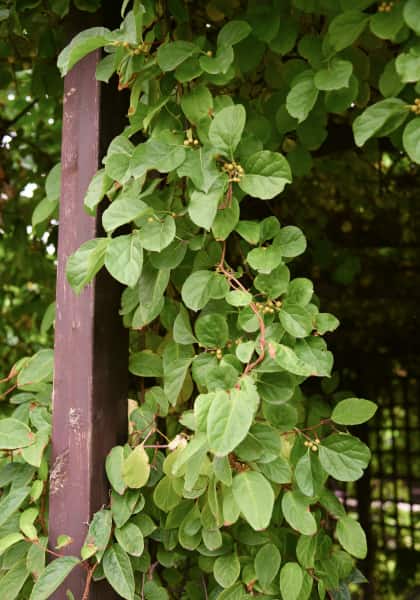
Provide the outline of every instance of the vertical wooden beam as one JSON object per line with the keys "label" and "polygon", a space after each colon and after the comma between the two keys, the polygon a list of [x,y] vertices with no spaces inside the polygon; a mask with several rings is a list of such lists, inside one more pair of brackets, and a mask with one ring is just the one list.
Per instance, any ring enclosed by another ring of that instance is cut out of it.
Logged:
{"label": "vertical wooden beam", "polygon": [[[104,465],[106,454],[112,446],[125,441],[127,434],[128,336],[118,315],[121,287],[104,271],[77,297],[66,281],[65,269],[68,256],[87,240],[102,235],[100,219],[87,216],[83,206],[83,199],[88,185],[111,139],[122,129],[126,107],[114,84],[102,86],[95,81],[95,68],[101,54],[98,50],[85,58],[65,77],[62,149],[62,185],[59,228],[56,328],[55,335],[55,371],[53,401],[53,434],[50,482],[50,505],[49,526],[51,547],[60,534],[70,535],[74,541],[65,551],[69,554],[77,554],[85,538],[88,523],[94,512],[109,501]],[[82,597],[86,574],[84,569],[77,568],[52,597],[56,600],[66,600],[65,590],[70,588],[77,600]],[[89,600],[109,600],[117,597],[108,585],[102,583],[92,586]],[[88,26],[82,20],[81,29]]]}

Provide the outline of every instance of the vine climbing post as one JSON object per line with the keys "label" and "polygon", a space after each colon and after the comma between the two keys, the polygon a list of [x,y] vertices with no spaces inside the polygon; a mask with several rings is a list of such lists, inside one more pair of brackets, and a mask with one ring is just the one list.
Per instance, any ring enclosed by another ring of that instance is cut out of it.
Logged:
{"label": "vine climbing post", "polygon": [[[58,535],[67,534],[74,540],[64,551],[70,554],[78,553],[87,533],[87,526],[94,512],[109,501],[104,468],[105,457],[111,447],[125,439],[127,431],[127,369],[128,337],[118,314],[121,290],[119,284],[104,272],[78,296],[74,294],[66,280],[65,267],[68,256],[84,242],[100,234],[100,219],[87,215],[83,205],[83,199],[90,180],[97,170],[109,142],[122,127],[125,112],[124,99],[116,90],[116,85],[102,86],[95,80],[95,69],[101,53],[96,51],[85,58],[66,76],[64,86],[62,156],[62,178],[58,258],[57,305],[55,344],[55,372],[53,402],[53,426],[52,467],[50,479],[50,547],[55,546]],[[74,570],[66,582],[51,598],[65,600],[66,589],[70,589],[76,598],[81,598],[85,587],[86,569],[79,568]],[[108,586],[94,585],[88,598],[106,600],[117,597]],[[105,15],[104,23],[115,26],[114,15]],[[87,22],[80,22],[81,29]]]}

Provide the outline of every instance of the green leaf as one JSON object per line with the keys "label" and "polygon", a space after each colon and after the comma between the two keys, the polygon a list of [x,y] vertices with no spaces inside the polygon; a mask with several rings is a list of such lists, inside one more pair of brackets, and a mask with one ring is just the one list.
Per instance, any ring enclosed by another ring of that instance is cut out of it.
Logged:
{"label": "green leaf", "polygon": [[126,489],[126,485],[122,477],[122,469],[124,458],[124,448],[121,446],[116,446],[110,450],[107,456],[105,464],[106,473],[109,481],[114,490],[119,494],[123,494]]}
{"label": "green leaf", "polygon": [[200,48],[189,42],[180,40],[173,42],[160,45],[157,54],[157,61],[160,68],[164,71],[172,71],[189,58],[200,52]]}
{"label": "green leaf", "polygon": [[246,306],[251,303],[253,299],[252,295],[248,292],[240,290],[234,290],[228,292],[225,297],[226,302],[231,305],[236,307],[241,306]]}
{"label": "green leaf", "polygon": [[242,584],[238,582],[230,588],[224,590],[217,596],[217,600],[246,600],[247,596],[248,596],[245,592]]}
{"label": "green leaf", "polygon": [[105,172],[105,169],[100,169],[93,177],[88,187],[86,194],[84,198],[84,204],[88,211],[92,213],[104,197],[106,193],[111,187],[112,181],[109,177]]}
{"label": "green leaf", "polygon": [[198,341],[202,346],[211,348],[216,347],[221,348],[227,343],[229,335],[229,329],[225,318],[221,315],[212,313],[204,315],[200,315],[195,324],[195,333]]}
{"label": "green leaf", "polygon": [[192,310],[197,311],[201,309],[208,303],[211,298],[223,297],[229,289],[228,285],[224,277],[212,271],[202,270],[194,272],[187,277],[182,287],[181,293],[184,304]]}
{"label": "green leaf", "polygon": [[321,69],[315,74],[314,79],[315,87],[319,90],[327,91],[340,89],[349,86],[349,81],[353,71],[353,64],[349,61],[336,58],[330,62],[326,68]]}
{"label": "green leaf", "polygon": [[302,306],[306,306],[311,301],[313,294],[314,290],[312,281],[308,279],[304,278],[294,278],[289,284],[287,291],[287,301]]}
{"label": "green leaf", "polygon": [[323,335],[327,332],[334,331],[340,324],[337,318],[333,315],[329,313],[318,313],[315,318],[315,327],[319,334]]}
{"label": "green leaf", "polygon": [[20,533],[18,532],[14,532],[8,534],[0,539],[0,556],[3,555],[6,550],[22,540],[24,540],[24,536]]}
{"label": "green leaf", "polygon": [[46,537],[40,537],[38,544],[31,544],[26,557],[26,567],[28,572],[37,580],[45,568],[45,562],[47,541],[48,541]]}
{"label": "green leaf", "polygon": [[355,398],[348,398],[341,401],[334,407],[331,417],[334,422],[343,425],[357,425],[367,421],[373,417],[377,410],[377,405],[371,401],[359,398]]}
{"label": "green leaf", "polygon": [[384,136],[389,134],[401,125],[408,115],[408,113],[405,102],[398,98],[388,98],[370,106],[359,116],[353,121],[353,130],[356,144],[360,147],[364,145],[366,141],[375,136]]}
{"label": "green leaf", "polygon": [[239,234],[242,237],[249,243],[253,245],[258,244],[260,237],[260,223],[253,221],[244,221],[239,222],[236,227],[236,230]]}
{"label": "green leaf", "polygon": [[270,356],[272,356],[275,362],[286,371],[296,375],[298,375],[306,377],[312,374],[312,368],[306,362],[299,358],[293,349],[285,345],[272,342],[270,342],[269,347]]}
{"label": "green leaf", "polygon": [[232,46],[223,46],[218,48],[215,56],[211,56],[205,55],[200,57],[199,62],[200,66],[203,71],[212,75],[226,74],[234,59],[234,54]]}
{"label": "green leaf", "polygon": [[[263,285],[267,283],[270,278],[275,279],[273,272],[279,266],[282,261],[282,256],[280,251],[273,245],[270,245],[252,249],[247,255],[246,260],[251,267],[263,274],[267,274],[267,277],[263,281]],[[257,280],[259,285],[261,284],[261,279]]]}
{"label": "green leaf", "polygon": [[298,461],[295,468],[295,478],[301,492],[306,496],[310,497],[318,494],[325,483],[327,476],[320,464],[317,454],[309,450]]}
{"label": "green leaf", "polygon": [[8,571],[2,575],[1,582],[1,586],[3,590],[7,590],[7,600],[15,600],[22,597],[20,593],[29,575],[26,565],[25,559],[17,559]]}
{"label": "green leaf", "polygon": [[0,502],[0,526],[4,525],[9,519],[20,507],[26,499],[30,492],[30,488],[26,487],[11,487],[10,491],[2,496]]}
{"label": "green leaf", "polygon": [[417,35],[420,35],[420,5],[419,0],[408,0],[404,5],[403,12],[403,16],[406,23]]}
{"label": "green leaf", "polygon": [[176,169],[183,163],[186,157],[186,151],[183,145],[169,144],[154,138],[150,138],[147,142],[138,145],[134,151],[130,161],[130,172],[136,178],[142,177],[151,169],[156,170],[162,173],[167,173]]}
{"label": "green leaf", "polygon": [[0,450],[13,450],[29,446],[35,442],[35,436],[26,424],[19,420],[11,418],[0,418]]}
{"label": "green leaf", "polygon": [[80,564],[80,560],[78,558],[71,556],[65,556],[53,560],[46,568],[35,583],[30,596],[30,600],[47,600],[66,578],[75,567]]}
{"label": "green leaf", "polygon": [[281,556],[278,547],[272,543],[269,543],[262,546],[257,553],[254,560],[254,566],[256,575],[260,584],[264,589],[272,583],[279,570],[281,562]]}
{"label": "green leaf", "polygon": [[123,480],[128,487],[137,489],[145,486],[150,476],[150,469],[149,458],[142,445],[138,445],[134,449],[124,461],[122,468],[122,476]]}
{"label": "green leaf", "polygon": [[113,139],[108,149],[107,154],[103,160],[103,164],[105,165],[105,173],[111,178],[121,183],[126,183],[129,179],[129,170],[130,160],[134,150],[134,146],[123,134]]}
{"label": "green leaf", "polygon": [[367,545],[366,536],[360,524],[350,517],[341,517],[338,521],[336,529],[336,533],[338,540],[343,548],[352,555],[359,559],[363,559],[366,558],[367,552]]}
{"label": "green leaf", "polygon": [[130,356],[129,367],[130,372],[139,377],[162,377],[163,375],[162,358],[158,355],[149,350],[145,350],[143,351],[134,353]]}
{"label": "green leaf", "polygon": [[207,420],[207,434],[210,450],[220,457],[229,454],[246,436],[252,423],[253,417],[258,405],[259,400],[254,385],[249,382],[246,385],[242,382],[241,389],[234,388],[228,391],[217,391],[209,409]]}
{"label": "green leaf", "polygon": [[125,224],[147,215],[151,215],[154,211],[140,198],[146,194],[141,194],[137,188],[137,191],[133,185],[125,188],[105,211],[102,216],[102,223],[106,232],[111,232]]}
{"label": "green leaf", "polygon": [[308,336],[311,332],[313,328],[311,314],[302,307],[297,304],[291,304],[287,303],[284,308],[282,307],[279,312],[279,319],[285,330],[291,335],[298,338],[302,338]]}
{"label": "green leaf", "polygon": [[274,502],[274,493],[272,488],[268,481],[262,474],[255,471],[247,471],[233,477],[232,489],[234,498],[244,517],[254,530],[261,530],[267,528],[270,522],[272,514]]}
{"label": "green leaf", "polygon": [[129,522],[120,528],[116,528],[114,532],[115,537],[119,545],[130,555],[139,557],[143,554],[144,546],[144,540],[143,535],[139,527],[135,524]]}
{"label": "green leaf", "polygon": [[328,351],[324,339],[313,336],[303,339],[299,339],[294,347],[295,354],[300,360],[311,368],[311,375],[321,377],[328,377],[330,376],[333,363],[333,357],[332,353]]}
{"label": "green leaf", "polygon": [[209,128],[209,137],[210,141],[215,148],[223,154],[232,159],[235,151],[240,141],[245,124],[246,118],[246,113],[243,105],[234,105],[222,109],[216,114]]}
{"label": "green leaf", "polygon": [[95,276],[104,264],[106,250],[109,242],[109,238],[96,238],[86,242],[80,246],[77,251],[68,258],[66,269],[66,275],[69,282],[74,291],[78,294],[82,291],[83,287],[92,281]]}
{"label": "green leaf", "polygon": [[416,50],[412,49],[407,53],[400,53],[396,59],[395,64],[396,70],[401,79],[402,83],[412,82],[416,83],[420,78],[420,57]]}
{"label": "green leaf", "polygon": [[197,226],[202,227],[208,231],[210,230],[216,217],[218,206],[223,197],[224,188],[216,185],[211,189],[206,192],[204,192],[193,190],[190,197],[190,201],[188,207],[188,212],[191,219]]}
{"label": "green leaf", "polygon": [[258,391],[262,399],[270,404],[276,405],[285,403],[291,399],[295,390],[295,382],[293,377],[287,372],[283,372],[279,373],[269,373],[262,375],[258,382]]}
{"label": "green leaf", "polygon": [[58,57],[57,64],[62,76],[66,75],[74,65],[89,53],[110,43],[114,40],[114,35],[109,29],[102,27],[94,27],[83,31],[75,36],[69,44],[61,52]]}
{"label": "green leaf", "polygon": [[299,123],[303,122],[307,117],[314,106],[319,94],[319,90],[315,87],[314,78],[314,74],[312,70],[308,70],[298,76],[297,80],[293,82],[292,87],[286,98],[286,107],[289,114],[293,117],[297,119]]}
{"label": "green leaf", "polygon": [[198,124],[201,119],[209,118],[213,110],[213,97],[206,85],[200,85],[193,88],[187,93],[182,96],[181,101],[181,107],[188,120],[193,124]]}
{"label": "green leaf", "polygon": [[244,39],[250,34],[252,30],[250,25],[245,21],[233,20],[226,23],[220,30],[218,34],[217,41],[218,46],[232,46],[240,42]]}
{"label": "green leaf", "polygon": [[287,491],[283,496],[281,505],[284,517],[291,527],[304,535],[312,535],[316,533],[317,529],[317,524],[314,515],[310,512],[309,499],[305,498],[300,492],[294,491]]}
{"label": "green leaf", "polygon": [[[254,280],[254,284],[255,288],[267,295],[268,299],[274,299],[283,294],[287,291],[290,278],[290,273],[288,268],[285,265],[281,264],[275,268],[268,274],[260,272]],[[281,253],[276,252],[277,256]]]}
{"label": "green leaf", "polygon": [[281,228],[279,234],[274,239],[273,246],[282,253],[280,254],[287,258],[293,258],[305,252],[307,244],[305,236],[299,228],[294,226],[288,226]]}
{"label": "green leaf", "polygon": [[228,588],[232,586],[237,580],[240,574],[241,565],[238,557],[236,553],[228,554],[218,557],[214,562],[213,569],[214,578],[221,587]]}
{"label": "green leaf", "polygon": [[56,210],[58,205],[58,199],[51,200],[47,198],[43,198],[36,206],[32,214],[31,224],[34,229],[38,224],[42,223],[48,219],[54,214]]}
{"label": "green leaf", "polygon": [[39,387],[39,384],[52,381],[53,374],[54,356],[53,350],[49,349],[43,349],[34,354],[29,360],[25,362],[18,375],[17,380],[17,385],[19,389],[23,389],[27,391],[38,391]]}
{"label": "green leaf", "polygon": [[122,235],[111,239],[106,249],[105,258],[105,266],[110,274],[119,282],[132,288],[137,282],[141,274],[143,262],[143,250],[138,233],[133,233],[128,235]]}
{"label": "green leaf", "polygon": [[181,303],[179,313],[175,319],[173,327],[173,333],[174,341],[179,344],[189,345],[197,341],[192,331],[190,322],[188,312]]}
{"label": "green leaf", "polygon": [[420,165],[420,119],[416,118],[409,122],[404,129],[403,136],[403,145],[405,150],[412,161]]}
{"label": "green leaf", "polygon": [[287,562],[282,568],[280,574],[280,590],[283,598],[289,600],[299,600],[301,597],[301,592],[303,581],[304,572],[298,563],[294,562]]}
{"label": "green leaf", "polygon": [[286,184],[292,182],[292,177],[290,167],[286,159],[280,153],[264,150],[254,154],[247,158],[243,166],[245,172],[239,183],[240,188],[246,193],[251,196],[263,199],[270,199],[279,194],[283,191]]}
{"label": "green leaf", "polygon": [[20,514],[19,523],[19,527],[26,537],[32,540],[37,540],[38,536],[37,530],[34,524],[35,519],[39,516],[39,508],[32,507],[25,510]]}
{"label": "green leaf", "polygon": [[339,481],[354,481],[362,477],[364,468],[368,465],[371,455],[368,447],[357,438],[347,434],[333,434],[322,440],[319,449],[319,457],[321,464],[327,473]]}
{"label": "green leaf", "polygon": [[81,550],[81,557],[85,560],[94,554],[96,555],[98,562],[100,562],[108,544],[111,536],[112,526],[112,514],[110,510],[101,509],[94,514],[85,540]]}
{"label": "green leaf", "polygon": [[328,41],[337,53],[338,52],[353,44],[362,33],[369,19],[368,15],[356,10],[348,10],[336,16],[330,23],[328,31]]}
{"label": "green leaf", "polygon": [[123,598],[127,600],[134,600],[135,583],[132,566],[129,558],[126,552],[117,544],[114,544],[106,550],[103,560],[103,568],[106,579],[115,591]]}
{"label": "green leaf", "polygon": [[157,252],[161,252],[165,248],[174,240],[176,232],[175,219],[170,215],[168,215],[161,220],[151,216],[146,223],[141,228],[138,234],[140,242],[144,249]]}

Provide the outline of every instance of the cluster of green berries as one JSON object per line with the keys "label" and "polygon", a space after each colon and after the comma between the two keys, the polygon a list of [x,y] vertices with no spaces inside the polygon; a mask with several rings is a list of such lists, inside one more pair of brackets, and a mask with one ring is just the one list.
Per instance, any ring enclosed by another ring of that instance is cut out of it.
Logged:
{"label": "cluster of green berries", "polygon": [[272,314],[277,310],[281,308],[282,302],[279,300],[275,301],[271,300],[266,300],[268,301],[264,303],[258,302],[255,305],[259,312],[261,312],[264,314]]}
{"label": "cluster of green berries", "polygon": [[413,105],[410,106],[410,110],[416,114],[416,115],[420,115],[420,98],[416,98]]}
{"label": "cluster of green berries", "polygon": [[[218,360],[221,360],[223,356],[223,352],[221,348],[217,348],[209,351],[210,354],[215,355]],[[232,348],[233,345],[238,345],[243,341],[242,338],[237,338],[236,340],[232,341],[233,340],[229,340],[226,344],[226,348],[228,349]]]}
{"label": "cluster of green berries", "polygon": [[307,447],[311,449],[311,450],[315,452],[318,451],[320,443],[321,443],[319,438],[317,437],[313,440],[306,440],[304,443],[305,447]]}
{"label": "cluster of green berries", "polygon": [[394,5],[394,2],[382,2],[378,7],[378,12],[391,12],[392,9]]}
{"label": "cluster of green berries", "polygon": [[229,181],[232,182],[239,183],[241,179],[244,174],[244,170],[241,165],[240,165],[234,161],[223,164],[223,171],[226,172],[229,177]]}

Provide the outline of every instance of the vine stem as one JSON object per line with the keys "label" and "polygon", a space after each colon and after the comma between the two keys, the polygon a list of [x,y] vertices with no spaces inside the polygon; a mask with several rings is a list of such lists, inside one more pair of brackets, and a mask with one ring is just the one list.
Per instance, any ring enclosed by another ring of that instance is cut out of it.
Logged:
{"label": "vine stem", "polygon": [[[265,357],[266,338],[265,337],[265,323],[255,303],[251,302],[249,306],[256,316],[258,320],[260,333],[260,339],[259,343],[260,349],[260,354],[256,360],[247,364],[242,375],[247,375],[263,361]],[[225,267],[226,243],[224,240],[222,248],[222,252],[220,261],[217,266],[217,270],[223,274],[227,280],[231,288],[235,290],[240,290],[246,293],[249,293],[245,286],[236,278],[232,272]]]}
{"label": "vine stem", "polygon": [[88,600],[89,596],[90,589],[92,581],[93,575],[95,571],[99,564],[98,562],[93,565],[93,566],[89,567],[86,579],[85,588],[83,593],[82,600]]}

